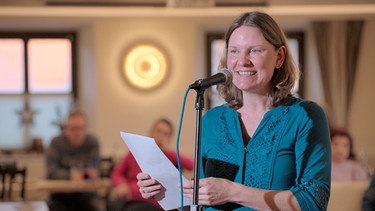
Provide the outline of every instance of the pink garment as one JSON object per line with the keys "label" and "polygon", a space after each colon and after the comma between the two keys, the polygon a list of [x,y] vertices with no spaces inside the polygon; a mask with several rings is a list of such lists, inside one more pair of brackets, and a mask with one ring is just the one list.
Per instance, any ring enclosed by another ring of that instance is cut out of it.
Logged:
{"label": "pink garment", "polygon": [[[161,209],[161,207],[156,200],[152,200],[144,199],[139,191],[139,187],[137,186],[137,182],[136,175],[141,172],[141,170],[136,161],[134,157],[131,153],[128,153],[115,167],[111,174],[111,178],[113,186],[115,187],[123,183],[127,183],[130,189],[132,194],[133,200],[140,200],[149,202]],[[193,170],[194,166],[194,162],[189,158],[185,157],[180,154],[180,162],[182,169],[189,170]],[[164,152],[169,159],[176,167],[178,166],[176,153],[173,151]]]}
{"label": "pink garment", "polygon": [[334,181],[344,182],[359,181],[367,180],[368,179],[367,175],[367,171],[365,167],[360,163],[356,161],[350,160],[345,161],[340,163],[337,163],[333,162],[332,165],[331,180]]}

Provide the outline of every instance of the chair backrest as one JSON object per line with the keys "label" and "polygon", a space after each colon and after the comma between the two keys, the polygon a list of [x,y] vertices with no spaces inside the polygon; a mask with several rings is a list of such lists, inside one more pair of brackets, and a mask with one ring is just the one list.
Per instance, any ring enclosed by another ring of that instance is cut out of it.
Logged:
{"label": "chair backrest", "polygon": [[100,169],[100,177],[103,178],[109,178],[113,169],[115,165],[115,163],[112,157],[103,157],[101,158]]}
{"label": "chair backrest", "polygon": [[[0,199],[1,200],[6,201],[10,201],[14,199],[12,197],[13,187],[16,183],[20,186],[19,199],[24,200],[25,198],[26,175],[26,167],[18,167],[15,165],[0,165],[0,176],[2,184],[1,188]],[[18,179],[19,177],[20,181]]]}

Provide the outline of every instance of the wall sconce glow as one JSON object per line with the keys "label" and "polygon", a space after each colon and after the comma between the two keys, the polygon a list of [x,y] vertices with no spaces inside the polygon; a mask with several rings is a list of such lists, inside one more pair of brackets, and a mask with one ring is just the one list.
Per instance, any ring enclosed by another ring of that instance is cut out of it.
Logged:
{"label": "wall sconce glow", "polygon": [[123,73],[127,81],[133,86],[139,89],[145,90],[153,88],[159,86],[165,79],[167,75],[168,71],[168,64],[166,56],[162,50],[157,47],[153,45],[144,44],[140,44],[130,49],[124,58],[123,65]]}

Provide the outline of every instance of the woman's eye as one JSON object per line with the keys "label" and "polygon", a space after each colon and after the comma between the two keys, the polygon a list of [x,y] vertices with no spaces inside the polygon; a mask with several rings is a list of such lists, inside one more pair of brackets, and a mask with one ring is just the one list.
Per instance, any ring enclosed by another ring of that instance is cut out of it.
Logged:
{"label": "woman's eye", "polygon": [[234,49],[233,49],[228,52],[232,53],[237,53],[238,51]]}
{"label": "woman's eye", "polygon": [[251,49],[250,54],[255,55],[261,53],[261,50],[259,49]]}

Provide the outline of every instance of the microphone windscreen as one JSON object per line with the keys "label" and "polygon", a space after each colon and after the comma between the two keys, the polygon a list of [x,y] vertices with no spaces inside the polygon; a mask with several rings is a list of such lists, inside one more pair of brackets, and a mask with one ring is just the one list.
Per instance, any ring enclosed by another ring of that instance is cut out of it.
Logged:
{"label": "microphone windscreen", "polygon": [[225,83],[225,85],[231,82],[232,80],[232,75],[230,71],[228,70],[230,69],[224,68],[221,69],[217,72],[222,73],[226,76],[226,79],[224,85]]}

